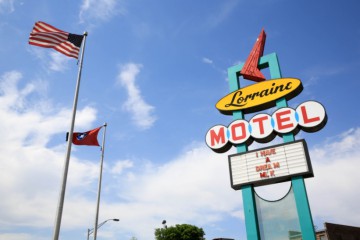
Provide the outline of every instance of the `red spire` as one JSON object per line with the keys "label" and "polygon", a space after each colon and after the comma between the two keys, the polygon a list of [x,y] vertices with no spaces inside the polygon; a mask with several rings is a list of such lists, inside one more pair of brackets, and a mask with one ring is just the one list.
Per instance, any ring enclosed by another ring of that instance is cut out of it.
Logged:
{"label": "red spire", "polygon": [[264,47],[265,45],[266,35],[264,31],[264,29],[263,28],[252,50],[249,55],[240,73],[242,74],[244,78],[250,80],[258,82],[266,80],[265,79],[265,78],[258,68],[258,63],[261,56],[263,56]]}

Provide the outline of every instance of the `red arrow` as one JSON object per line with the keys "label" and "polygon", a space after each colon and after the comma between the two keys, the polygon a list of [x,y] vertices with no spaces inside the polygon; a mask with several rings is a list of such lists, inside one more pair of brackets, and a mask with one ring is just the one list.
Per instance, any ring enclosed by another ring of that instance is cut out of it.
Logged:
{"label": "red arrow", "polygon": [[263,56],[264,47],[265,45],[266,35],[264,31],[264,29],[263,28],[259,36],[242,69],[240,73],[242,74],[244,78],[250,80],[258,82],[264,81],[265,79],[264,75],[262,74],[258,68],[258,63],[261,56]]}

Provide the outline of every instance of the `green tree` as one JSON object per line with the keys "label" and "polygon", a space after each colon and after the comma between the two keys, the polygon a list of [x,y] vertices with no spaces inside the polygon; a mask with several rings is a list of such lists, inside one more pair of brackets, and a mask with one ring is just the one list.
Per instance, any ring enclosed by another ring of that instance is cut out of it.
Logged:
{"label": "green tree", "polygon": [[155,239],[158,240],[205,240],[204,236],[205,234],[202,228],[199,228],[195,226],[187,224],[176,224],[178,225],[168,227],[166,228],[159,228],[155,229]]}

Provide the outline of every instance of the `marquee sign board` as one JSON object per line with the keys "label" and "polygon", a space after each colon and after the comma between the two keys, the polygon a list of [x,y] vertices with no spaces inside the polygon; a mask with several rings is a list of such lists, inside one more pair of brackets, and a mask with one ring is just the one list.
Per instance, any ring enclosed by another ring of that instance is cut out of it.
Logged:
{"label": "marquee sign board", "polygon": [[282,144],[269,147],[232,155],[228,155],[231,183],[232,189],[239,190],[243,185],[247,185],[251,184],[255,186],[259,186],[282,182],[289,180],[295,176],[314,177],[307,147],[305,140],[299,140],[290,143]]}

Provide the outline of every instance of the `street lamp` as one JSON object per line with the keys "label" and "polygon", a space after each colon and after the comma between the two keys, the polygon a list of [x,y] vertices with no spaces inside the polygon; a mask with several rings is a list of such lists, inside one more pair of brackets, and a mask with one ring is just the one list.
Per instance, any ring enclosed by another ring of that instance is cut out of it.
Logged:
{"label": "street lamp", "polygon": [[[98,229],[102,226],[107,222],[111,220],[114,221],[118,222],[120,220],[115,218],[113,219],[108,219],[99,224],[98,223],[97,229]],[[92,229],[88,229],[87,238],[87,240],[89,240],[89,236],[93,233],[95,229],[93,227]]]}
{"label": "street lamp", "polygon": [[163,220],[162,223],[165,229],[166,227],[167,229],[166,221],[167,220]]}

